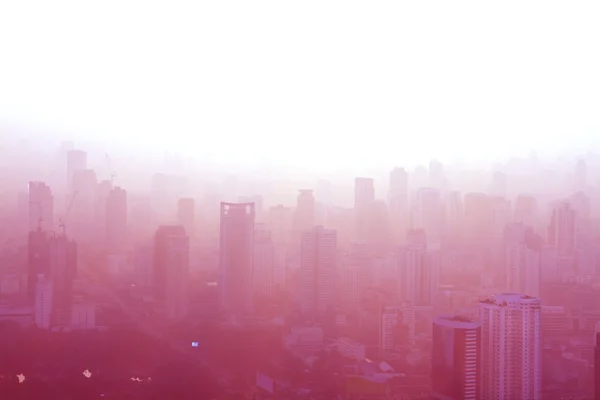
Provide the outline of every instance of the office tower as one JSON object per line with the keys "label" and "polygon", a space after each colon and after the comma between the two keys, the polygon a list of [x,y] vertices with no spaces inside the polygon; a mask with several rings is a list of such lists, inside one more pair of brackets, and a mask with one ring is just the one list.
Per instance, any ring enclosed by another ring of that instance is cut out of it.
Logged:
{"label": "office tower", "polygon": [[569,201],[562,201],[557,203],[554,207],[548,229],[548,244],[555,247],[561,256],[569,256],[573,255],[576,245],[576,213]]}
{"label": "office tower", "polygon": [[371,246],[366,243],[362,243],[358,242],[351,245],[348,257],[348,261],[349,267],[357,272],[357,284],[358,296],[360,297],[364,296],[367,290],[373,288],[374,282],[374,259],[372,255]]}
{"label": "office tower", "polygon": [[253,297],[252,293],[254,253],[254,232],[255,216],[253,203],[228,203],[222,202],[220,214],[220,273],[221,301],[222,309],[226,312],[233,315],[244,315],[251,314],[253,310]]}
{"label": "office tower", "polygon": [[270,231],[262,224],[256,224],[254,234],[254,241],[253,282],[253,294],[260,296],[271,296],[273,293],[273,289],[275,258],[275,250]]}
{"label": "office tower", "polygon": [[347,254],[341,259],[340,266],[339,276],[341,284],[340,303],[343,310],[354,311],[359,307],[361,300],[361,283],[359,277],[359,264],[352,258],[352,254]]}
{"label": "office tower", "polygon": [[293,230],[292,239],[293,247],[294,249],[299,248],[302,239],[303,233],[311,229],[315,226],[316,214],[316,205],[314,195],[312,190],[306,190],[304,189],[299,191],[297,198],[296,208],[294,212],[292,228]]}
{"label": "office tower", "polygon": [[107,235],[108,209],[107,207],[108,199],[113,188],[112,182],[109,180],[103,180],[97,184],[95,191],[94,220],[94,229],[97,234],[95,239],[98,243],[102,243],[106,250],[107,240]]}
{"label": "office tower", "polygon": [[87,156],[86,152],[79,150],[67,150],[67,187],[71,193],[73,186],[73,179],[76,172],[87,169]]}
{"label": "office tower", "polygon": [[127,251],[128,237],[127,233],[128,227],[127,196],[127,192],[123,189],[119,187],[115,187],[110,192],[107,199],[106,204],[106,247],[109,254],[123,254]]}
{"label": "office tower", "polygon": [[480,303],[480,319],[482,326],[482,394],[481,398],[487,400],[522,399],[537,400],[541,399],[541,308],[539,299],[522,294],[508,293],[494,295]]}
{"label": "office tower", "polygon": [[491,238],[493,222],[493,218],[492,203],[489,196],[484,193],[467,193],[464,197],[464,219],[466,232],[465,232],[467,240],[480,241],[484,241]]}
{"label": "office tower", "polygon": [[53,229],[54,217],[54,205],[53,196],[50,187],[42,182],[29,182],[29,231],[35,231],[39,229],[45,231]]}
{"label": "office tower", "polygon": [[403,303],[398,305],[388,305],[382,307],[380,315],[380,331],[379,339],[380,355],[383,357],[389,357],[391,353],[400,348],[409,346],[415,342],[415,307],[408,303]]}
{"label": "office tower", "polygon": [[305,232],[302,238],[301,245],[300,274],[300,303],[302,311],[308,315],[315,316],[321,315],[333,309],[336,299],[337,249],[337,234],[335,230],[326,229],[321,226],[317,226],[310,231]]}
{"label": "office tower", "polygon": [[332,183],[326,180],[321,179],[317,181],[315,193],[315,197],[318,202],[323,204],[327,206],[331,204],[333,199],[333,188]]}
{"label": "office tower", "polygon": [[441,240],[441,235],[443,228],[443,222],[444,206],[439,191],[433,188],[421,188],[417,191],[412,213],[412,218],[411,229],[422,229],[426,232],[428,239],[433,247],[438,247]]}
{"label": "office tower", "polygon": [[255,207],[255,220],[262,218],[263,210],[263,197],[260,195],[253,195],[251,196],[239,196],[238,199],[238,203],[254,203]]}
{"label": "office tower", "polygon": [[507,282],[507,290],[511,292],[522,293],[535,297],[539,297],[540,293],[541,269],[541,260],[540,256],[542,244],[541,239],[533,232],[532,228],[526,226],[522,224],[510,224],[505,229],[505,270]]}
{"label": "office tower", "polygon": [[28,249],[27,286],[28,298],[31,303],[35,300],[36,286],[36,282],[39,275],[48,275],[50,262],[49,259],[49,244],[48,233],[40,230],[38,230],[29,232],[27,245]]}
{"label": "office tower", "polygon": [[194,237],[196,220],[196,215],[195,202],[193,198],[182,198],[178,200],[177,217],[178,224],[184,227],[188,235],[193,238]]}
{"label": "office tower", "polygon": [[457,191],[450,191],[445,194],[443,201],[444,201],[444,235],[446,240],[450,240],[459,241],[456,233],[460,231],[463,221],[464,212],[461,193]]}
{"label": "office tower", "polygon": [[433,321],[432,358],[432,398],[442,400],[480,400],[481,380],[481,324],[465,317],[459,316],[440,316]]}
{"label": "office tower", "polygon": [[71,236],[79,243],[88,243],[93,240],[96,233],[94,222],[96,221],[97,183],[96,175],[94,171],[90,169],[84,169],[75,171],[73,178],[73,191],[72,205],[68,221],[68,230]]}
{"label": "office tower", "polygon": [[274,243],[279,247],[285,246],[290,243],[292,228],[293,211],[291,208],[280,205],[270,207],[268,214],[268,226],[270,227]]}
{"label": "office tower", "polygon": [[501,242],[504,235],[504,228],[512,221],[512,215],[511,202],[503,197],[499,196],[493,196],[489,198],[491,210],[491,238],[499,242]]}
{"label": "office tower", "polygon": [[188,308],[189,250],[189,239],[183,227],[174,225],[163,225],[156,230],[154,241],[154,255],[153,259],[154,281],[154,291],[155,299],[161,309],[167,317],[178,319],[183,317],[187,314]]}
{"label": "office tower", "polygon": [[54,292],[53,304],[54,310],[58,312],[64,312],[69,309],[72,303],[73,287],[73,283],[77,274],[77,244],[69,239],[64,235],[52,235],[48,239],[48,259],[49,263],[48,272],[48,277],[53,281],[53,294]]}
{"label": "office tower", "polygon": [[442,163],[434,159],[430,161],[429,168],[429,185],[434,188],[438,189],[440,191],[445,191],[446,187],[446,179],[444,175],[444,168]]}
{"label": "office tower", "polygon": [[37,276],[35,290],[34,319],[36,326],[41,329],[50,329],[52,320],[53,300],[53,285],[51,280],[44,275],[41,274]]}
{"label": "office tower", "polygon": [[517,223],[522,223],[529,226],[535,227],[537,223],[537,214],[538,208],[537,201],[534,196],[529,195],[521,194],[516,197],[514,206],[513,221]]}
{"label": "office tower", "polygon": [[409,244],[400,248],[397,255],[398,259],[398,273],[399,289],[398,294],[400,299],[416,305],[432,305],[437,295],[439,284],[439,272],[441,259],[439,251],[427,251],[425,235],[422,230],[413,230],[408,233],[410,240]]}
{"label": "office tower", "polygon": [[400,243],[408,226],[408,212],[409,208],[408,201],[408,174],[404,168],[395,167],[390,173],[389,178],[389,188],[388,199],[390,219],[392,226],[392,232],[395,243]]}
{"label": "office tower", "polygon": [[371,229],[371,217],[373,205],[375,198],[374,181],[372,178],[356,177],[354,185],[354,207],[356,222],[356,238],[361,241],[365,241],[370,239]]}

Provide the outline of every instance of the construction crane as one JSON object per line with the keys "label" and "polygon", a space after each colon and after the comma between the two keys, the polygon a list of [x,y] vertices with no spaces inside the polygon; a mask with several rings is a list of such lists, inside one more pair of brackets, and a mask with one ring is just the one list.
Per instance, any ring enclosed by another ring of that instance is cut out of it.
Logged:
{"label": "construction crane", "polygon": [[109,172],[110,176],[111,187],[114,183],[114,179],[116,178],[116,174],[115,174],[113,169],[112,168],[110,159],[108,153],[105,153],[105,156]]}
{"label": "construction crane", "polygon": [[78,193],[76,190],[71,198],[70,202],[64,215],[62,218],[59,218],[59,227],[62,231],[62,235],[66,236],[66,222],[75,199]]}

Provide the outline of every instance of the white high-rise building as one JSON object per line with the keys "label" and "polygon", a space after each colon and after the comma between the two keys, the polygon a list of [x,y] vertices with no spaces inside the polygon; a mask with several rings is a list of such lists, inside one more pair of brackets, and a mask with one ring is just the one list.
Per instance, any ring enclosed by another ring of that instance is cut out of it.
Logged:
{"label": "white high-rise building", "polygon": [[333,309],[336,301],[337,255],[337,231],[318,226],[303,234],[301,245],[300,278],[300,303],[302,311],[308,314],[317,315]]}
{"label": "white high-rise building", "polygon": [[511,293],[496,294],[480,303],[480,320],[482,324],[482,399],[487,400],[522,399],[535,400],[541,399],[541,308],[539,299],[527,295]]}
{"label": "white high-rise building", "polygon": [[51,280],[44,275],[40,274],[37,278],[35,296],[35,301],[34,318],[36,326],[42,329],[50,329],[52,320],[53,298],[53,285]]}

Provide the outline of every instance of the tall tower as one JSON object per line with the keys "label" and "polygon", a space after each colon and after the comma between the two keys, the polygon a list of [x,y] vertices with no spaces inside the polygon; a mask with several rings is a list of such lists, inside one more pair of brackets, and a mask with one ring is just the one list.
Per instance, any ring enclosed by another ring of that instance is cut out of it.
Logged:
{"label": "tall tower", "polygon": [[253,295],[252,290],[254,263],[254,226],[255,220],[254,203],[230,203],[222,202],[220,209],[220,279],[219,284],[221,288],[221,304],[224,311],[234,315],[244,315],[251,314],[253,310]]}
{"label": "tall tower", "polygon": [[480,323],[461,316],[440,316],[433,321],[432,361],[432,398],[443,400],[480,400],[481,380],[481,327]]}
{"label": "tall tower", "polygon": [[393,230],[392,234],[396,243],[400,242],[408,226],[407,220],[408,218],[408,174],[404,168],[395,167],[390,173],[389,178],[389,188],[388,199],[390,219],[392,223]]}
{"label": "tall tower", "polygon": [[38,328],[45,329],[50,329],[52,321],[53,299],[53,281],[41,273],[37,278],[35,293],[34,316],[35,323]]}
{"label": "tall tower", "polygon": [[541,248],[541,244],[531,228],[521,224],[511,224],[505,228],[505,264],[507,284],[507,289],[512,292],[523,293],[537,298],[540,294],[541,266],[541,260],[540,256]]}
{"label": "tall tower", "polygon": [[42,182],[33,182],[29,182],[29,231],[35,231],[39,229],[45,231],[53,229],[54,209],[54,202],[52,193],[49,186]]}
{"label": "tall tower", "polygon": [[81,150],[77,150],[73,149],[67,151],[67,172],[66,170],[67,178],[67,184],[68,192],[71,192],[73,187],[73,179],[76,172],[87,168],[87,153]]}
{"label": "tall tower", "polygon": [[196,213],[195,206],[195,202],[193,198],[182,198],[178,200],[177,216],[178,224],[184,227],[188,235],[193,238],[195,233]]}
{"label": "tall tower", "polygon": [[360,241],[365,241],[370,238],[371,229],[370,228],[371,213],[375,199],[374,181],[372,178],[359,177],[355,178],[354,195],[354,208],[356,219],[356,238]]}
{"label": "tall tower", "polygon": [[496,294],[480,303],[480,320],[482,324],[482,399],[489,400],[520,399],[541,400],[541,308],[539,299],[526,295],[511,293]]}
{"label": "tall tower", "polygon": [[127,192],[123,189],[119,187],[114,187],[109,194],[106,203],[106,241],[107,251],[111,254],[123,254],[127,249],[127,234],[128,224],[127,201]]}
{"label": "tall tower", "polygon": [[441,198],[440,193],[436,188],[421,188],[417,191],[416,200],[413,209],[411,228],[416,229],[423,229],[426,233],[429,240],[432,244],[439,243],[443,227],[443,223],[444,205]]}
{"label": "tall tower", "polygon": [[154,257],[153,261],[154,279],[154,289],[155,299],[167,317],[177,319],[184,317],[188,311],[189,300],[188,295],[189,261],[189,239],[183,227],[174,225],[170,226],[164,225],[157,229],[154,239]]}
{"label": "tall tower", "polygon": [[253,295],[269,296],[273,294],[275,258],[275,250],[273,242],[271,238],[271,232],[265,228],[263,224],[257,224],[255,228],[254,239],[254,251],[253,274]]}
{"label": "tall tower", "polygon": [[317,316],[332,310],[335,305],[336,298],[337,258],[337,234],[335,230],[326,229],[321,226],[318,226],[303,234],[301,246],[300,277],[300,302],[302,311],[308,315]]}
{"label": "tall tower", "polygon": [[574,252],[576,244],[576,213],[574,209],[568,201],[560,201],[554,208],[551,218],[550,225],[548,229],[548,244],[555,247],[561,256],[571,256]]}

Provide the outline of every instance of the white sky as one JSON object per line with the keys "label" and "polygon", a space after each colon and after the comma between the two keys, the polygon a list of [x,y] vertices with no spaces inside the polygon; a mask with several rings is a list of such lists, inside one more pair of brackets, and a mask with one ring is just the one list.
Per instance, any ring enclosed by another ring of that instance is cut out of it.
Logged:
{"label": "white sky", "polygon": [[0,2],[0,119],[24,122],[44,130],[63,131],[72,138],[97,138],[143,148],[167,148],[190,154],[215,153],[215,158],[235,162],[265,159],[316,168],[355,165],[391,164],[459,156],[481,159],[526,151],[531,147],[552,152],[566,145],[583,149],[598,142],[600,124],[600,2],[566,1],[390,1],[138,1],[18,1]]}

